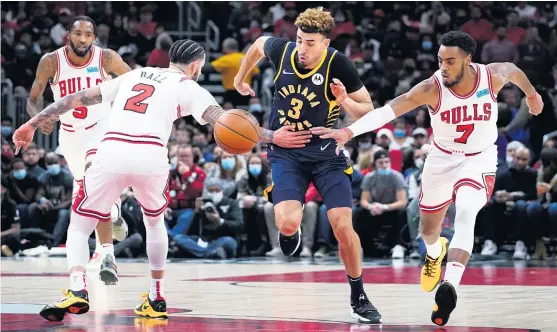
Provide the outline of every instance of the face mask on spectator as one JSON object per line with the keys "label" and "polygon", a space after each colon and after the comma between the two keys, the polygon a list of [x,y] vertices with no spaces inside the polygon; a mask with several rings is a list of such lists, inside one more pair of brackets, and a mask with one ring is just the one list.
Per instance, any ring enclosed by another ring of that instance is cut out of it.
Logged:
{"label": "face mask on spectator", "polygon": [[1,126],[1,134],[4,136],[10,136],[12,133],[12,127],[8,126]]}
{"label": "face mask on spectator", "polygon": [[218,204],[222,201],[223,197],[223,192],[221,191],[219,192],[211,192],[207,193],[207,197],[212,200],[212,201],[214,204]]}
{"label": "face mask on spectator", "polygon": [[387,175],[391,173],[391,169],[377,169],[377,174],[382,175]]}
{"label": "face mask on spectator", "polygon": [[371,145],[371,141],[361,141],[358,143],[358,147],[363,150],[367,150],[371,148],[372,144]]}
{"label": "face mask on spectator", "polygon": [[260,164],[250,164],[248,168],[250,173],[255,177],[259,176],[261,173],[262,169],[262,165]]}
{"label": "face mask on spectator", "polygon": [[506,158],[506,162],[508,166],[511,166],[512,165],[513,157],[509,155],[507,155]]}
{"label": "face mask on spectator", "polygon": [[53,164],[51,165],[47,165],[47,169],[49,173],[49,174],[54,175],[54,176],[59,174],[61,170],[61,168],[59,164]]}
{"label": "face mask on spectator", "polygon": [[394,129],[393,133],[395,137],[400,138],[404,138],[406,135],[406,131],[403,129]]}
{"label": "face mask on spectator", "polygon": [[424,162],[424,160],[420,158],[419,158],[415,160],[415,163],[416,167],[421,168],[419,167],[423,166]]}
{"label": "face mask on spectator", "polygon": [[424,40],[423,42],[422,40],[422,48],[425,50],[431,50],[433,45],[432,41],[428,40]]}
{"label": "face mask on spectator", "polygon": [[171,163],[170,166],[170,171],[174,171],[175,170],[177,165],[175,164],[177,163]]}
{"label": "face mask on spectator", "polygon": [[18,179],[16,180],[21,180],[25,178],[27,174],[27,171],[24,169],[20,169],[18,170],[14,170],[12,174],[13,174],[14,178]]}
{"label": "face mask on spectator", "polygon": [[229,171],[233,170],[235,166],[236,160],[232,158],[225,158],[227,159],[222,159],[221,164],[224,170]]}
{"label": "face mask on spectator", "polygon": [[252,112],[260,112],[262,111],[262,107],[261,104],[251,104],[249,107],[249,111]]}

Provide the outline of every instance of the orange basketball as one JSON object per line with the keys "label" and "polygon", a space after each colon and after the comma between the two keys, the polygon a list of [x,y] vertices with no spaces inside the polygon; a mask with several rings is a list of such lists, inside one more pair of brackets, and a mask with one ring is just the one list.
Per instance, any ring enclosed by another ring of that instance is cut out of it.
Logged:
{"label": "orange basketball", "polygon": [[217,143],[222,149],[231,154],[244,154],[251,151],[259,141],[259,135],[260,127],[256,118],[246,110],[234,109],[226,112],[220,116],[215,124],[214,131],[214,136]]}

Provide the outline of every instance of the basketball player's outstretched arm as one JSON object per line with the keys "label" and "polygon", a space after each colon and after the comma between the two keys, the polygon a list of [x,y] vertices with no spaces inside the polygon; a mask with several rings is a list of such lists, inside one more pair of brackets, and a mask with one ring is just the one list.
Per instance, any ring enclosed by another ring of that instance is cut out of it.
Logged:
{"label": "basketball player's outstretched arm", "polygon": [[[54,79],[56,74],[57,64],[56,56],[52,53],[47,53],[41,58],[36,71],[36,76],[31,88],[26,107],[28,114],[32,117],[36,116],[41,110],[43,108],[42,95],[46,87],[50,80]],[[56,119],[48,122],[41,126],[41,131],[47,135],[52,132]]]}
{"label": "basketball player's outstretched arm", "polygon": [[321,127],[317,127],[309,130],[315,135],[319,135],[321,139],[332,138],[338,142],[337,151],[348,141],[354,137],[376,129],[381,127],[398,117],[420,106],[425,105],[436,106],[438,102],[438,88],[433,78],[423,81],[414,87],[408,92],[395,98],[388,104],[380,108],[371,111],[348,127],[340,129],[332,129]]}
{"label": "basketball player's outstretched arm", "polygon": [[[206,111],[203,114],[202,118],[210,124],[214,126],[217,120],[222,114],[226,112],[222,107],[214,105],[208,107]],[[259,141],[265,143],[273,143],[273,135],[274,131],[267,129],[261,127],[259,134]]]}
{"label": "basketball player's outstretched arm", "polygon": [[103,67],[106,73],[110,75],[115,78],[124,74],[132,70],[127,64],[126,64],[118,53],[112,50],[108,49],[103,49]]}
{"label": "basketball player's outstretched arm", "polygon": [[486,66],[490,69],[493,85],[493,89],[496,94],[509,82],[514,84],[522,90],[526,96],[526,102],[529,108],[529,112],[534,115],[537,115],[541,113],[544,105],[541,96],[537,93],[535,89],[524,72],[513,63],[506,62],[504,63],[493,63]]}
{"label": "basketball player's outstretched arm", "polygon": [[264,50],[265,41],[271,37],[262,36],[257,39],[248,50],[242,60],[239,70],[234,79],[234,85],[238,92],[246,97],[248,95],[255,96],[254,92],[248,84],[244,82],[247,76],[258,63],[265,55]]}

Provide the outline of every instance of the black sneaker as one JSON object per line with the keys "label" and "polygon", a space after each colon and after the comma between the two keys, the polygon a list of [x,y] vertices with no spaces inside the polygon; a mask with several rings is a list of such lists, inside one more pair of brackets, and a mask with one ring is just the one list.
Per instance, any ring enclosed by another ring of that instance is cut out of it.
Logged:
{"label": "black sneaker", "polygon": [[456,306],[457,302],[457,296],[456,291],[450,283],[445,281],[441,284],[437,290],[435,297],[435,301],[436,303],[432,312],[431,319],[432,322],[437,325],[442,326],[446,325],[449,319],[450,315]]}
{"label": "black sneaker", "polygon": [[358,322],[364,324],[382,324],[382,319],[381,315],[373,304],[369,300],[365,294],[361,294],[357,302],[351,302],[351,317],[357,319]]}
{"label": "black sneaker", "polygon": [[104,257],[101,264],[101,268],[99,273],[101,281],[102,281],[107,285],[116,285],[118,281],[117,271],[117,267],[114,261],[114,256],[109,254]]}
{"label": "black sneaker", "polygon": [[298,249],[301,243],[301,231],[299,228],[298,231],[294,234],[290,236],[283,235],[283,234],[279,232],[279,245],[282,251],[285,256],[290,256],[294,254]]}

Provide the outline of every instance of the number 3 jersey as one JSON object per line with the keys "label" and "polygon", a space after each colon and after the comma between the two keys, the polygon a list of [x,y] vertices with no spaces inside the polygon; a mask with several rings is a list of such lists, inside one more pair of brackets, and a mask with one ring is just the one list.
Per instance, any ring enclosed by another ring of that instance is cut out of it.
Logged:
{"label": "number 3 jersey", "polygon": [[439,91],[439,103],[436,109],[430,110],[431,124],[434,135],[434,143],[440,148],[449,152],[462,153],[475,153],[483,151],[495,144],[498,136],[497,124],[498,112],[497,98],[493,90],[491,77],[489,69],[486,65],[471,63],[477,74],[476,81],[472,90],[468,95],[464,96],[459,95],[443,85],[443,78],[439,69],[433,76]]}
{"label": "number 3 jersey", "polygon": [[[67,47],[62,47],[53,52],[57,61],[57,65],[55,77],[51,80],[51,88],[53,92],[53,99],[57,101],[68,95],[97,86],[109,78],[103,68],[103,49],[93,45],[91,48],[91,54],[87,63],[81,66],[77,66],[71,63],[67,54]],[[61,126],[67,130],[83,129],[92,126],[104,117],[110,108],[110,103],[104,103],[102,104],[85,107],[79,107],[60,116]]]}

